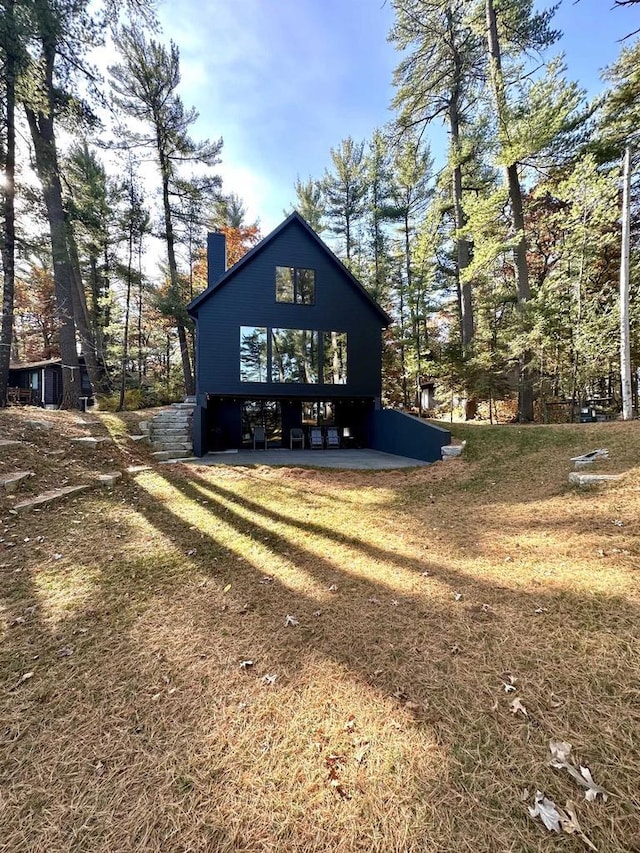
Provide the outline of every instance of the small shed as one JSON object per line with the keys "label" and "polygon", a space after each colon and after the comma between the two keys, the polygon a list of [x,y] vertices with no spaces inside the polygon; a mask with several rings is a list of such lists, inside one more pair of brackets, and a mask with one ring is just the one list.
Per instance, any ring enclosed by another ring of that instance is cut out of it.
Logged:
{"label": "small shed", "polygon": [[[7,396],[10,403],[21,403],[35,406],[56,408],[61,404],[63,387],[62,382],[62,358],[52,358],[39,361],[24,363],[10,363],[8,389]],[[84,362],[84,358],[80,357],[81,396],[93,401],[93,391]]]}

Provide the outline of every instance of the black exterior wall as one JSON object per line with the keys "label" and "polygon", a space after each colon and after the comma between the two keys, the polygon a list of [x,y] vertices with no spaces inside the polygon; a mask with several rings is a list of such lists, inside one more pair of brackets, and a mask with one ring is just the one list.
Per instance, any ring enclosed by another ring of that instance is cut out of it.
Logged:
{"label": "black exterior wall", "polygon": [[[224,235],[216,233],[208,237],[208,288],[187,307],[196,324],[196,406],[193,423],[193,447],[195,456],[246,446],[249,439],[243,420],[243,404],[276,406],[278,414],[277,442],[288,448],[290,429],[304,425],[302,414],[302,402],[331,403],[334,423],[341,431],[348,427],[351,446],[367,446],[428,460],[439,458],[439,447],[450,442],[449,433],[418,421],[410,423],[392,418],[379,418],[381,407],[382,330],[391,320],[299,215],[295,212],[233,267],[224,272]],[[271,329],[309,330],[317,332],[319,364],[322,360],[323,332],[347,333],[347,382],[342,384],[271,381],[272,350]],[[241,381],[240,330],[242,326],[267,329],[267,362],[264,382]],[[276,266],[315,271],[315,293],[312,305],[276,301]]]}
{"label": "black exterior wall", "polygon": [[[282,420],[282,444],[288,446],[290,428],[302,425],[301,401],[320,401],[334,403],[337,427],[347,426],[365,443],[368,428],[365,414],[380,406],[381,380],[382,330],[390,320],[343,266],[297,214],[292,214],[286,221],[234,267],[221,276],[224,243],[219,234],[208,235],[209,288],[188,308],[196,321],[196,391],[198,408],[194,415],[194,454],[201,455],[212,449],[227,449],[242,446],[242,401],[271,400],[279,403]],[[243,326],[317,331],[321,359],[323,332],[339,332],[347,334],[347,384],[272,382],[269,368],[266,382],[243,382],[240,377],[240,330]],[[311,269],[315,274],[315,296],[313,304],[282,303],[276,300],[276,270],[278,266]]]}

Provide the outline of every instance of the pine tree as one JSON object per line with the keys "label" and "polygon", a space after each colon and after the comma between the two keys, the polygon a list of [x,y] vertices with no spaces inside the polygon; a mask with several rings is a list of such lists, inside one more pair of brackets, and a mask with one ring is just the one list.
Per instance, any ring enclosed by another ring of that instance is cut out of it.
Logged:
{"label": "pine tree", "polygon": [[350,136],[341,142],[339,147],[329,150],[334,170],[326,170],[322,183],[323,195],[329,231],[342,239],[342,249],[345,255],[347,266],[351,265],[357,244],[356,229],[364,216],[367,187],[365,175],[364,142],[355,143]]}
{"label": "pine tree", "polygon": [[[219,162],[222,140],[195,142],[188,133],[198,116],[194,109],[185,109],[177,90],[180,81],[179,54],[177,46],[172,42],[168,48],[152,39],[148,40],[137,25],[122,28],[117,37],[117,45],[124,61],[110,69],[117,103],[127,116],[143,122],[147,127],[148,133],[127,133],[130,145],[153,147],[161,176],[164,235],[167,251],[170,292],[167,304],[174,313],[180,348],[186,394],[193,394],[194,381],[187,337],[187,319],[176,255],[175,214],[174,204],[180,165],[199,163],[211,168]],[[220,177],[208,174],[202,181],[201,187],[203,194],[220,185]]]}
{"label": "pine tree", "polygon": [[323,218],[325,215],[325,209],[323,199],[322,183],[310,177],[305,181],[302,181],[298,175],[294,187],[297,201],[294,207],[317,234],[321,234],[325,230],[323,222]]}

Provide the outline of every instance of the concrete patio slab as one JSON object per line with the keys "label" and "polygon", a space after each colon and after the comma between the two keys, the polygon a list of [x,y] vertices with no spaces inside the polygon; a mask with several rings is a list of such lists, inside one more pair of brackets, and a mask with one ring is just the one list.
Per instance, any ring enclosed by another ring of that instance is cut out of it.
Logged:
{"label": "concrete patio slab", "polygon": [[215,465],[229,465],[242,466],[263,465],[279,467],[324,468],[362,470],[388,470],[424,466],[430,464],[424,461],[369,449],[313,450],[275,448],[266,450],[240,450],[236,452],[209,453],[201,458],[192,458],[182,461],[190,464],[210,466]]}

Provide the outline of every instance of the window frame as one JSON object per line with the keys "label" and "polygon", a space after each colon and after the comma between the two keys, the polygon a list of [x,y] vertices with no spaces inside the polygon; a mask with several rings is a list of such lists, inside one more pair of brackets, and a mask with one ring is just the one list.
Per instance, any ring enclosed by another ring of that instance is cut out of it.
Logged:
{"label": "window frame", "polygon": [[[288,266],[277,264],[275,268],[275,300],[277,304],[315,305],[315,294],[316,272],[315,268]],[[293,299],[291,300],[278,298],[279,289],[278,286],[278,270],[288,270],[293,272],[291,286]],[[300,283],[301,278],[300,273],[312,273],[313,277],[312,292],[312,299],[309,301],[302,300],[300,297],[302,293],[302,287]]]}

